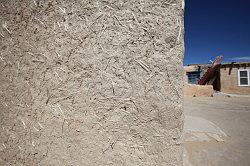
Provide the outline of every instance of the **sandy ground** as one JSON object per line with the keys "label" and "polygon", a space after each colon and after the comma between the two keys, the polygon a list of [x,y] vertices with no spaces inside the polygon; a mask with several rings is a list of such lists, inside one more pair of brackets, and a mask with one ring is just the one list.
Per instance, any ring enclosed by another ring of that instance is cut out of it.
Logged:
{"label": "sandy ground", "polygon": [[185,114],[185,140],[184,163],[185,166],[249,166],[250,164],[250,97],[227,97],[218,96],[214,97],[185,97],[185,102],[184,106]]}

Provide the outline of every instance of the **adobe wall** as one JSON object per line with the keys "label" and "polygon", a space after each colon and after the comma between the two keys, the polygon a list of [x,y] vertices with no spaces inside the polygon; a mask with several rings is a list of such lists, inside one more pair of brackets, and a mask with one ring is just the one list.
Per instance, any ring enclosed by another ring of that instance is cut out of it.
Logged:
{"label": "adobe wall", "polygon": [[113,0],[109,1],[87,0],[72,0],[66,1],[46,0],[0,0],[0,46],[1,50],[0,69],[0,165],[60,165],[103,166],[107,165],[146,166],[173,166],[182,165],[182,150],[183,112],[182,76],[183,42],[183,0]]}
{"label": "adobe wall", "polygon": [[188,96],[192,96],[196,97],[199,96],[212,97],[214,93],[213,86],[211,85],[199,85],[189,84],[185,84],[183,90],[184,91],[184,95]]}
{"label": "adobe wall", "polygon": [[[235,94],[243,94],[245,95],[250,94],[250,87],[248,86],[246,87],[242,86],[238,86],[238,68],[232,68],[230,76],[229,73],[230,68],[221,68],[220,71],[221,77],[220,75],[221,81],[221,92]],[[240,68],[243,69],[245,68]]]}

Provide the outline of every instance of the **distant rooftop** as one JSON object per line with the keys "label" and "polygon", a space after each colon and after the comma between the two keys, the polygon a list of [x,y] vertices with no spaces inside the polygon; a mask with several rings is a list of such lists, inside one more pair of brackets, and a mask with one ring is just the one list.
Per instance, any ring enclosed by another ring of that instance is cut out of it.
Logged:
{"label": "distant rooftop", "polygon": [[222,62],[221,67],[250,67],[250,62],[230,62],[232,63],[229,62],[227,63],[223,63]]}
{"label": "distant rooftop", "polygon": [[[231,64],[238,65],[250,65],[250,62],[224,62],[226,63],[221,63],[221,65],[233,65]],[[189,64],[186,66],[205,66],[210,65],[212,64],[207,63],[205,64]]]}

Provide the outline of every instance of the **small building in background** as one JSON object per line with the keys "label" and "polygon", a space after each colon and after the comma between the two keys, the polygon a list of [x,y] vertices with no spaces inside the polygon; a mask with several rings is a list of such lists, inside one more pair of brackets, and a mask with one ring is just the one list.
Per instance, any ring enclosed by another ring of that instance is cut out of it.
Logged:
{"label": "small building in background", "polygon": [[[194,95],[199,94],[211,94],[211,89],[215,91],[218,91],[231,94],[239,94],[250,95],[250,62],[234,62],[230,63],[226,63],[220,64],[213,66],[210,65],[212,64],[194,64],[186,66],[184,66],[185,76],[185,82],[184,95],[187,91],[189,95],[190,94]],[[202,78],[203,80],[206,75],[206,80],[205,84],[198,86],[199,83]],[[204,90],[208,91],[210,92],[198,92]],[[207,76],[209,71],[210,72],[209,76]],[[213,67],[213,70],[210,69]],[[194,86],[197,85],[197,87]]]}
{"label": "small building in background", "polygon": [[234,62],[230,63],[220,64],[220,91],[222,92],[236,94],[250,94],[250,62]]}
{"label": "small building in background", "polygon": [[184,66],[184,69],[186,77],[186,82],[189,84],[198,84],[198,82],[200,79],[208,69],[209,68],[209,64],[191,64],[187,66]]}

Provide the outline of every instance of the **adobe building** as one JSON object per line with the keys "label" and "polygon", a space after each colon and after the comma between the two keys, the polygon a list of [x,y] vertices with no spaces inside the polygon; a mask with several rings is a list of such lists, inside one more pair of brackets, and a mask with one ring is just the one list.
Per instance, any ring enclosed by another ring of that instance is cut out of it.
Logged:
{"label": "adobe building", "polygon": [[[184,67],[185,73],[185,77],[186,87],[188,87],[189,88],[184,88],[184,92],[187,91],[189,95],[192,94],[198,93],[203,94],[207,94],[207,96],[211,96],[213,90],[231,94],[235,94],[248,95],[250,94],[250,62],[234,62],[230,63],[226,63],[218,64],[214,66],[213,70],[210,69],[212,68],[210,64],[195,64],[189,65]],[[199,81],[207,74],[209,70],[211,75],[207,76],[206,80],[204,84],[199,86]]]}
{"label": "adobe building", "polygon": [[0,165],[34,165],[119,166],[182,166],[183,138],[183,84],[182,80],[183,70],[182,66],[184,47],[184,22],[183,18],[184,10],[184,0],[78,0],[1,0],[0,5],[0,116]]}
{"label": "adobe building", "polygon": [[184,95],[191,96],[204,96],[208,97],[212,96],[214,92],[213,85],[209,84],[205,85],[198,85],[198,82],[203,75],[205,74],[209,67],[209,65],[207,64],[190,64],[192,65],[184,66]]}
{"label": "adobe building", "polygon": [[243,94],[250,95],[250,62],[235,62],[231,63],[225,63],[220,65],[220,86],[219,90],[222,92],[233,94]]}

